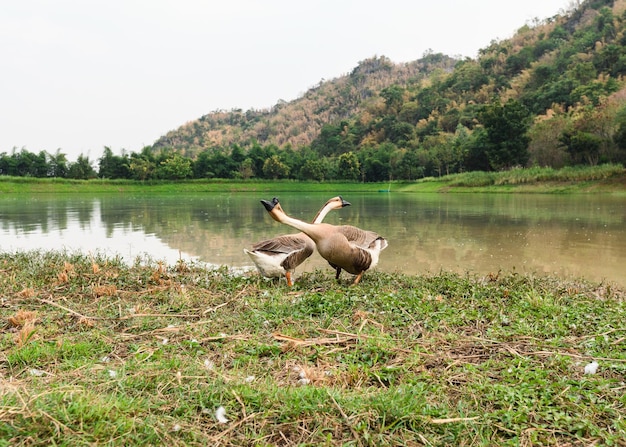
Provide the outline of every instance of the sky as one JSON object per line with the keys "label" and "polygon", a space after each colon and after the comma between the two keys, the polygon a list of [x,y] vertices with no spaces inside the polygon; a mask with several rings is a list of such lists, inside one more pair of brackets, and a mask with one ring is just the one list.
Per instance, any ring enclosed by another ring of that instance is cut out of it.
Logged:
{"label": "sky", "polygon": [[22,0],[0,2],[0,153],[24,148],[32,153],[61,151],[73,162],[81,153],[96,161],[106,145],[115,153],[140,151],[171,130],[216,110],[271,108],[279,101],[292,101],[323,80],[329,80],[347,74],[363,60],[384,55],[396,63],[415,61],[430,51],[451,56],[474,58],[493,41],[510,38],[518,28],[569,10],[576,0],[387,0],[383,2],[371,0],[222,0]]}

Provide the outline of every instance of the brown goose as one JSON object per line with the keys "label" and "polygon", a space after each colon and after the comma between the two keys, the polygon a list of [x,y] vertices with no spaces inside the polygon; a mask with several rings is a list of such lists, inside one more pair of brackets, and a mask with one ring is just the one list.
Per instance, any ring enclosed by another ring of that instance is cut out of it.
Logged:
{"label": "brown goose", "polygon": [[313,240],[320,255],[325,259],[337,270],[337,279],[342,269],[356,276],[352,284],[359,283],[365,271],[376,266],[378,262],[380,252],[386,248],[388,244],[386,239],[373,232],[346,225],[338,226],[322,223],[312,224],[287,216],[276,197],[272,201],[262,200],[261,202],[274,220],[293,227],[303,232]]}
{"label": "brown goose", "polygon": [[[252,260],[256,266],[260,274],[266,277],[281,277],[285,275],[288,286],[293,286],[292,274],[296,267],[303,263],[313,252],[315,248],[315,243],[305,233],[301,233],[285,235],[280,236],[259,242],[253,245],[251,250],[244,249],[244,251]],[[327,201],[314,218],[313,223],[321,223],[328,213],[332,210],[351,205],[339,195]]]}

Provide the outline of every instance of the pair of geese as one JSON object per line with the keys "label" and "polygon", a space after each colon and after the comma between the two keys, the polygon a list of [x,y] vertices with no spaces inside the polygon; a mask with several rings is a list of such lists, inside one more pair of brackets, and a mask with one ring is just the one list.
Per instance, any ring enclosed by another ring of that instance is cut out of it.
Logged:
{"label": "pair of geese", "polygon": [[300,230],[300,233],[283,235],[254,244],[251,250],[244,249],[255,264],[261,275],[268,277],[286,277],[288,287],[293,285],[293,271],[308,258],[316,247],[319,254],[336,270],[336,280],[343,269],[355,276],[353,284],[359,283],[365,271],[377,265],[380,252],[386,248],[388,244],[385,238],[372,231],[365,230],[349,225],[333,225],[321,222],[330,211],[351,205],[340,196],[337,196],[327,201],[314,218],[313,223],[308,223],[287,215],[282,208],[277,197],[269,201],[261,199],[261,202],[274,220]]}

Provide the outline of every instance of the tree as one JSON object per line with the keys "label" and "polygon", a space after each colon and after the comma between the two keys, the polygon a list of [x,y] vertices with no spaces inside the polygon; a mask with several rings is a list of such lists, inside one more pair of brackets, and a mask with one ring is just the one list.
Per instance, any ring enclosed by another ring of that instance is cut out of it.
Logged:
{"label": "tree", "polygon": [[111,149],[105,146],[103,152],[103,154],[99,160],[99,168],[98,173],[99,177],[104,178],[115,179],[130,178],[130,163],[128,155],[124,154],[121,156],[114,155]]}
{"label": "tree", "polygon": [[390,112],[397,113],[402,105],[403,101],[403,90],[400,86],[396,85],[392,85],[392,86],[381,89],[380,95],[384,100],[387,111]]}
{"label": "tree", "polygon": [[67,177],[74,179],[82,179],[84,180],[97,177],[97,174],[90,161],[88,156],[80,154],[75,162],[69,164]]}
{"label": "tree", "polygon": [[211,155],[210,151],[206,150],[199,153],[194,163],[193,168],[193,174],[194,178],[211,178],[215,177],[215,172],[211,171],[212,167]]}
{"label": "tree", "polygon": [[47,155],[45,151],[40,151],[39,154],[32,154],[31,159],[31,164],[30,175],[35,176],[33,177],[43,178],[48,176],[49,167],[47,161]]}
{"label": "tree", "polygon": [[338,175],[340,179],[351,180],[358,180],[361,174],[360,169],[361,168],[359,160],[356,154],[352,152],[347,152],[339,156],[338,167]]}
{"label": "tree", "polygon": [[10,167],[11,163],[10,158],[7,154],[8,153],[4,152],[0,154],[0,175],[10,175]]}
{"label": "tree", "polygon": [[263,177],[263,167],[266,160],[272,156],[276,154],[274,146],[269,146],[263,147],[255,141],[252,146],[249,150],[247,156],[249,158],[253,161],[254,176],[259,177]]}
{"label": "tree", "polygon": [[170,180],[178,180],[188,178],[193,175],[192,163],[190,159],[182,156],[176,153],[169,158],[161,162],[157,168],[157,174],[159,178]]}
{"label": "tree", "polygon": [[22,148],[18,153],[14,147],[11,159],[12,157],[12,162],[10,166],[10,175],[23,176],[28,176],[32,175],[32,169],[34,154],[31,153],[24,148]]}
{"label": "tree", "polygon": [[281,161],[278,155],[274,155],[267,159],[263,165],[263,173],[266,178],[276,179],[288,177],[289,173],[289,167]]}
{"label": "tree", "polygon": [[316,151],[321,156],[330,156],[337,153],[342,141],[341,134],[342,128],[336,125],[326,124],[322,127],[318,136],[311,144],[312,149]]}
{"label": "tree", "polygon": [[489,171],[492,169],[489,162],[487,155],[490,145],[485,128],[481,126],[475,129],[467,140],[464,146],[465,156],[463,164],[468,171]]}
{"label": "tree", "polygon": [[595,165],[601,162],[612,162],[620,160],[620,152],[615,137],[619,130],[616,124],[616,119],[619,115],[619,101],[613,102],[603,99],[597,106],[587,105],[578,108],[570,112],[569,117],[570,119],[562,133],[560,141],[566,148],[574,163],[584,163]]}
{"label": "tree", "polygon": [[59,148],[54,154],[48,154],[49,159],[48,166],[48,175],[52,177],[63,178],[67,177],[68,171],[68,161],[65,154],[61,153]]}
{"label": "tree", "polygon": [[400,159],[399,160],[392,169],[392,174],[395,179],[404,180],[414,180],[423,176],[423,167],[419,166],[419,162],[416,156],[416,151],[412,149],[399,152]]}
{"label": "tree", "polygon": [[528,131],[530,124],[530,113],[521,103],[515,100],[510,100],[503,106],[497,99],[495,102],[485,107],[479,118],[485,129],[484,151],[491,168],[495,170],[506,169],[515,166],[525,166],[529,158],[528,146],[530,139],[528,135]]}
{"label": "tree", "polygon": [[244,150],[238,145],[233,145],[231,152],[230,157],[234,163],[238,166],[239,165],[245,160],[246,156]]}
{"label": "tree", "polygon": [[299,172],[299,179],[305,180],[309,180],[322,181],[325,179],[325,169],[323,161],[319,159],[310,159],[312,158],[306,160],[304,164],[301,168]]}
{"label": "tree", "polygon": [[565,131],[564,131],[561,137],[561,141],[566,147],[573,160],[577,163],[583,163],[585,162],[592,166],[598,165],[601,143],[601,138],[593,133],[575,129],[570,129]]}
{"label": "tree", "polygon": [[239,170],[239,177],[245,180],[246,180],[254,176],[254,164],[251,158],[245,158],[240,165]]}
{"label": "tree", "polygon": [[529,145],[530,164],[555,168],[560,168],[566,165],[569,161],[569,157],[560,138],[567,125],[567,119],[564,113],[556,113],[552,116],[548,117],[544,117],[536,122],[529,130],[529,135],[531,138]]}
{"label": "tree", "polygon": [[461,146],[458,144],[454,144],[453,136],[449,134],[440,134],[440,135],[425,137],[423,147],[428,150],[437,172],[438,176],[451,174],[449,172],[455,172],[457,167],[462,163],[462,155]]}
{"label": "tree", "polygon": [[476,90],[482,85],[488,83],[488,78],[479,63],[467,57],[466,59],[457,63],[453,72],[444,85],[454,92],[461,94],[469,91]]}
{"label": "tree", "polygon": [[154,177],[156,170],[156,165],[154,162],[147,159],[141,156],[131,156],[130,167],[130,171],[132,178],[143,181]]}
{"label": "tree", "polygon": [[626,152],[626,106],[623,106],[617,113],[615,120],[616,127],[616,131],[614,137],[614,141],[621,152]]}

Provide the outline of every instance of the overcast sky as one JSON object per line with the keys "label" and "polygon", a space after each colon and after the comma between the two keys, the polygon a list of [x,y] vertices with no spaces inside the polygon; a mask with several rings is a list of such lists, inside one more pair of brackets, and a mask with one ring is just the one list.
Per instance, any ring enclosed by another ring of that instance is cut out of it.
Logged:
{"label": "overcast sky", "polygon": [[122,149],[136,153],[170,130],[218,109],[265,109],[281,100],[292,101],[323,79],[328,80],[348,73],[364,59],[384,55],[396,63],[417,60],[428,50],[453,56],[474,57],[493,40],[506,39],[522,26],[569,9],[573,0],[349,0],[327,0],[302,2],[295,0],[73,0],[19,0],[0,3],[0,153],[24,147],[32,153],[44,150],[53,153],[59,148],[73,162],[81,152],[95,161],[107,145],[118,155]]}

